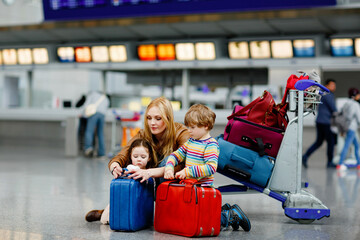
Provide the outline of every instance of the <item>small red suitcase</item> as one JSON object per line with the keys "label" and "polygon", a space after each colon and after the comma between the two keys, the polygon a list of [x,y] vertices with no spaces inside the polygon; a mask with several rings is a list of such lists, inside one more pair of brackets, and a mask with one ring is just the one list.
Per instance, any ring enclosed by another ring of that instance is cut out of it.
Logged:
{"label": "small red suitcase", "polygon": [[216,189],[212,187],[203,187],[195,180],[184,180],[179,183],[178,181],[168,181],[159,185],[156,195],[155,213],[154,226],[155,230],[159,232],[185,236],[187,237],[200,236],[216,236],[220,234],[221,216],[221,193]]}

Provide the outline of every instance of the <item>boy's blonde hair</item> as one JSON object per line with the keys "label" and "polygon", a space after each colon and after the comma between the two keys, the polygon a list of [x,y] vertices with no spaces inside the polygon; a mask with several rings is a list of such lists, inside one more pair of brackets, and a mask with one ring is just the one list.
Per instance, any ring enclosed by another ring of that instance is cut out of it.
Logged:
{"label": "boy's blonde hair", "polygon": [[190,126],[207,127],[209,131],[213,128],[215,122],[216,116],[216,114],[208,107],[202,104],[196,104],[191,106],[185,115],[185,119],[184,120],[185,126]]}

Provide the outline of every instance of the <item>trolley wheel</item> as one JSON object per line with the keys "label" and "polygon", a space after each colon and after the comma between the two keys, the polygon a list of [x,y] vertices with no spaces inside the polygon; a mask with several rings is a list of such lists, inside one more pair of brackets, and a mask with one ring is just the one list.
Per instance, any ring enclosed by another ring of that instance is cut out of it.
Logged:
{"label": "trolley wheel", "polygon": [[301,224],[310,224],[316,219],[297,219],[295,220]]}

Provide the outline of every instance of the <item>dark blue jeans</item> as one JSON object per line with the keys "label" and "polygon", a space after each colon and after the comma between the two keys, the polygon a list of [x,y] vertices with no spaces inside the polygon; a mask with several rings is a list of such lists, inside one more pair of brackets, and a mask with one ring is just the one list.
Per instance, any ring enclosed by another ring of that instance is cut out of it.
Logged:
{"label": "dark blue jeans", "polygon": [[335,139],[333,134],[330,128],[330,125],[326,124],[316,123],[317,137],[315,143],[313,143],[311,147],[307,150],[304,156],[306,159],[310,157],[311,154],[319,148],[322,144],[325,139],[327,142],[327,154],[328,164],[332,163],[333,157]]}
{"label": "dark blue jeans", "polygon": [[105,154],[105,148],[104,131],[105,119],[105,115],[97,112],[92,116],[87,119],[87,123],[85,133],[85,137],[84,150],[91,148],[92,148],[93,144],[94,135],[95,129],[97,129],[98,145],[98,156],[104,156]]}

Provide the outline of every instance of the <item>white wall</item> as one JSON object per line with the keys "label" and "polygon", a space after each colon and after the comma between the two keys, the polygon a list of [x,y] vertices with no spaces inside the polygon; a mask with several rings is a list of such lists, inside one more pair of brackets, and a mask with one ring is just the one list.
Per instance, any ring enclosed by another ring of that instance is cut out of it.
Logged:
{"label": "white wall", "polygon": [[33,81],[32,85],[33,93],[33,99],[32,106],[35,107],[49,108],[56,107],[54,101],[58,100],[61,104],[60,105],[61,108],[63,100],[68,100],[72,101],[72,105],[74,106],[76,102],[83,94],[87,94],[91,90],[101,90],[101,74],[98,72],[91,72],[93,71],[74,69],[76,70],[38,70],[34,71],[33,76]]}
{"label": "white wall", "polygon": [[11,4],[10,5],[3,3],[6,1],[2,0],[0,3],[0,26],[26,25],[41,23],[44,19],[42,5],[42,0],[7,0]]}

